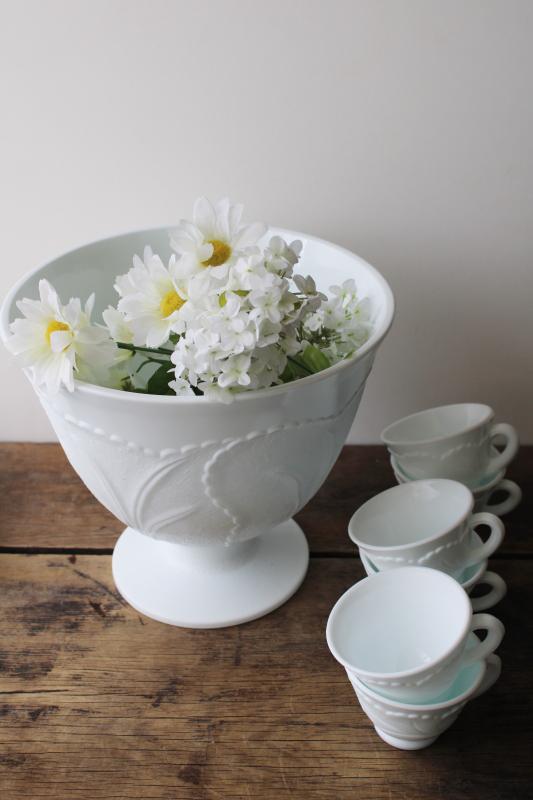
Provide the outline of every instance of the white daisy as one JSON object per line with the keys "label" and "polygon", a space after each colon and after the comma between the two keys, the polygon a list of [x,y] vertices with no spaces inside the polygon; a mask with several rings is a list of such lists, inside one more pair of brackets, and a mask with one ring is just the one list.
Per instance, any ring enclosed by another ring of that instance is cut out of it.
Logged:
{"label": "white daisy", "polygon": [[[112,339],[118,342],[128,343],[129,344],[133,342],[133,332],[130,326],[126,320],[125,315],[115,307],[110,306],[102,312],[102,317]],[[123,351],[127,353],[131,351]]]}
{"label": "white daisy", "polygon": [[42,279],[39,283],[39,300],[22,299],[16,305],[25,317],[14,321],[10,327],[12,335],[7,342],[8,347],[26,367],[31,368],[35,382],[39,385],[45,385],[50,393],[56,393],[62,384],[71,392],[74,388],[74,377],[90,382],[101,384],[107,381],[110,370],[117,361],[118,351],[105,329],[91,324],[90,319],[94,303],[94,294],[88,299],[83,310],[79,299],[71,299],[65,307],[61,305],[58,295],[48,281]]}
{"label": "white daisy", "polygon": [[243,209],[242,205],[232,205],[227,198],[221,199],[214,207],[206,197],[201,197],[195,202],[192,222],[181,220],[177,229],[171,233],[170,244],[180,257],[177,266],[178,274],[184,277],[209,267],[216,278],[223,278],[227,275],[228,266],[249,249],[254,246],[265,233],[267,228],[263,223],[242,224],[241,220]]}
{"label": "white daisy", "polygon": [[133,260],[134,267],[125,275],[117,276],[115,288],[121,296],[118,305],[118,311],[124,315],[124,319],[132,332],[134,345],[156,348],[167,342],[172,332],[182,333],[184,326],[180,319],[180,310],[186,302],[186,295],[182,284],[178,283],[174,275],[175,257],[171,258],[168,270],[164,265],[159,256],[153,253],[150,247],[146,247],[144,253],[144,262],[136,255]]}

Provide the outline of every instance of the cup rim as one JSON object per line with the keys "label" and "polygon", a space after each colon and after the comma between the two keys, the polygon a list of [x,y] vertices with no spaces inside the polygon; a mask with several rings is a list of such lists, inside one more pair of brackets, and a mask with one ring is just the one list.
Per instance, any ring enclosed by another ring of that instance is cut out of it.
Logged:
{"label": "cup rim", "polygon": [[[350,519],[348,526],[348,533],[350,538],[357,546],[366,550],[371,549],[379,552],[396,551],[402,552],[409,549],[431,543],[452,531],[466,521],[472,513],[474,505],[474,497],[471,490],[464,484],[450,479],[442,478],[436,478],[434,479],[424,479],[402,483],[385,490],[371,498],[356,510]],[[403,487],[411,487],[422,483],[426,484],[430,483],[451,484],[455,486],[459,486],[463,489],[470,495],[468,508],[453,524],[449,525],[446,529],[418,541],[404,544],[392,545],[382,545],[368,544],[356,537],[353,531],[354,520],[364,507],[368,505],[374,501],[379,497],[390,492],[396,492],[401,491],[406,492],[410,490]]]}
{"label": "cup rim", "polygon": [[[427,444],[431,444],[445,441],[465,434],[471,432],[477,428],[488,423],[495,415],[493,409],[488,404],[467,402],[465,403],[459,403],[443,405],[422,410],[403,417],[393,422],[383,429],[380,436],[382,442],[387,445],[394,446],[403,446]],[[454,408],[463,408],[467,406],[473,406],[485,410],[485,416],[482,420],[468,426],[452,434],[424,438],[396,439],[391,435],[391,431],[396,427],[414,418],[437,413],[446,410]]]}
{"label": "cup rim", "polygon": [[[436,665],[448,659],[467,635],[469,630],[473,613],[470,598],[461,585],[452,577],[438,570],[422,566],[405,566],[398,569],[375,573],[358,581],[341,595],[334,605],[328,617],[326,628],[326,640],[331,653],[338,662],[351,674],[356,670],[357,676],[363,676],[371,679],[388,680],[400,680],[411,677],[431,669]],[[368,585],[367,581],[391,580],[390,576],[397,576],[399,572],[420,574],[421,571],[432,574],[435,581],[442,581],[450,586],[461,598],[465,612],[465,619],[460,631],[454,641],[436,658],[422,665],[405,670],[393,672],[377,672],[356,667],[341,655],[334,641],[335,635],[332,630],[337,617],[346,604],[350,602],[352,596],[362,591],[361,586]]]}
{"label": "cup rim", "polygon": [[[371,353],[375,352],[389,331],[395,315],[395,302],[391,287],[380,271],[356,253],[325,239],[302,232],[271,225],[266,234],[298,238],[323,245],[341,254],[349,256],[375,278],[380,287],[383,301],[382,312],[384,317],[379,324],[375,326],[367,341],[351,356],[338,362],[319,372],[299,379],[293,382],[235,394],[234,401],[241,403],[273,396],[286,394],[295,388],[305,387],[326,380],[332,375],[348,369]],[[106,237],[92,240],[74,248],[67,250],[24,274],[9,290],[0,306],[0,340],[5,342],[9,335],[9,317],[14,300],[23,285],[32,277],[37,275],[56,261],[68,255],[100,243],[140,233],[148,235],[155,232],[171,230],[172,226],[156,226],[150,228],[129,230]],[[198,397],[153,395],[123,391],[86,382],[75,378],[74,381],[77,392],[90,398],[101,397],[137,405],[153,405],[162,406],[172,404],[179,406],[198,405]],[[202,407],[221,407],[220,401],[204,396],[201,400]],[[58,394],[68,394],[67,390],[62,386]]]}
{"label": "cup rim", "polygon": [[[400,701],[385,696],[375,691],[362,682],[356,675],[352,674],[349,677],[350,682],[355,683],[358,691],[369,696],[374,700],[383,704],[389,705],[398,710],[406,710],[414,712],[435,711],[445,709],[466,702],[475,692],[481,684],[485,675],[487,668],[487,662],[493,654],[486,658],[473,663],[480,665],[479,675],[469,688],[459,695],[442,702],[436,703],[423,703],[419,704]],[[470,665],[463,668],[468,669]]]}
{"label": "cup rim", "polygon": [[[477,583],[482,582],[482,579],[488,568],[488,559],[484,559],[474,566],[475,570],[474,574],[465,581],[461,581],[456,578],[457,581],[462,588],[467,592],[474,587]],[[362,547],[359,553],[360,559],[366,571],[367,564],[372,571],[370,574],[376,574],[381,571],[376,568],[367,552]],[[474,537],[478,538],[480,545],[482,541],[478,534],[474,531]]]}
{"label": "cup rim", "polygon": [[[507,470],[503,467],[495,476],[490,478],[486,483],[479,483],[472,487],[464,484],[472,493],[475,499],[482,494],[495,488],[504,478]],[[397,482],[401,485],[408,483],[412,483],[413,479],[409,478],[401,468],[397,462],[397,459],[394,453],[390,453],[390,464],[396,479],[401,478],[402,480]],[[428,478],[419,480],[432,480]]]}

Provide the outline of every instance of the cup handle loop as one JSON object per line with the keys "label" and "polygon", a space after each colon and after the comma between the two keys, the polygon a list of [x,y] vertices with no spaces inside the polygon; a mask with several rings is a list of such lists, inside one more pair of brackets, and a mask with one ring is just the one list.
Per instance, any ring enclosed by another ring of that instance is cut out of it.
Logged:
{"label": "cup handle loop", "polygon": [[[489,512],[499,516],[506,514],[513,510],[521,502],[522,496],[522,492],[519,486],[514,481],[507,479],[503,479],[491,492],[489,498],[489,502],[485,504],[485,509]],[[507,493],[508,497],[499,503],[493,504],[490,503],[490,496],[497,491],[503,491]]]}
{"label": "cup handle loop", "polygon": [[497,604],[505,595],[507,591],[507,585],[501,576],[491,571],[487,571],[478,582],[478,585],[486,585],[490,587],[490,591],[485,595],[471,599],[472,608],[474,612],[483,611]]}
{"label": "cup handle loop", "polygon": [[470,699],[473,699],[483,694],[494,685],[494,684],[500,677],[502,665],[501,659],[496,654],[492,654],[487,658],[486,665],[486,671],[481,683]]}
{"label": "cup handle loop", "polygon": [[491,556],[502,543],[505,533],[505,527],[499,518],[492,513],[484,512],[473,514],[470,520],[470,530],[474,530],[478,525],[487,525],[490,529],[490,533],[488,539],[480,545],[472,549],[468,553],[468,557],[464,567],[475,565]]}
{"label": "cup handle loop", "polygon": [[480,613],[472,616],[470,628],[471,632],[478,630],[486,630],[487,634],[484,640],[466,651],[463,659],[462,666],[466,666],[477,661],[486,659],[500,644],[505,633],[504,625],[497,618],[490,614]]}
{"label": "cup handle loop", "polygon": [[518,450],[519,445],[518,436],[515,428],[511,425],[507,423],[495,423],[490,430],[489,437],[491,441],[498,436],[504,437],[506,441],[503,451],[490,459],[487,467],[486,474],[493,475],[505,468],[515,456]]}

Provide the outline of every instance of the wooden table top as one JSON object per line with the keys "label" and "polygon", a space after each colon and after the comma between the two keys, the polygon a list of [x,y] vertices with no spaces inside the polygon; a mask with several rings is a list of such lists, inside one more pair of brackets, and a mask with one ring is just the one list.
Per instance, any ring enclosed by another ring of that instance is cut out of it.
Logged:
{"label": "wooden table top", "polygon": [[270,615],[238,627],[209,631],[177,629],[143,618],[119,597],[112,582],[110,553],[122,526],[86,491],[56,444],[0,444],[0,800],[134,800],[249,800],[336,800],[512,800],[533,797],[532,730],[533,581],[531,577],[532,540],[528,529],[532,511],[533,448],[523,448],[508,472],[525,491],[522,506],[504,519],[508,536],[490,566],[508,582],[509,594],[494,610],[508,630],[499,652],[504,664],[502,678],[488,694],[468,705],[454,726],[429,749],[415,752],[398,751],[381,742],[361,709],[341,667],[330,656],[324,637],[326,618],[337,597],[364,574],[345,533],[349,516],[367,498],[395,483],[383,447],[346,447],[325,486],[297,517],[311,544],[310,570],[302,587],[290,601]]}

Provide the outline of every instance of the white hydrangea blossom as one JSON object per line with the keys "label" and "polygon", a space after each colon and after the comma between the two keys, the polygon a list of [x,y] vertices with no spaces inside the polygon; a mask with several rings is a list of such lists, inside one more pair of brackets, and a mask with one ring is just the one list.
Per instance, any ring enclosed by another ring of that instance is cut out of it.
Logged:
{"label": "white hydrangea blossom", "polygon": [[184,379],[180,378],[175,379],[170,381],[168,386],[174,391],[177,396],[194,396],[194,393],[189,382]]}
{"label": "white hydrangea blossom", "polygon": [[372,327],[371,323],[370,304],[368,298],[359,299],[355,282],[352,278],[346,281],[340,286],[330,286],[331,297],[324,300],[313,314],[306,319],[303,329],[304,334],[308,340],[321,346],[322,350],[332,363],[350,356],[368,339]]}
{"label": "white hydrangea blossom", "polygon": [[299,352],[301,345],[297,338],[297,328],[304,315],[315,308],[314,301],[292,291],[289,279],[301,248],[299,241],[288,245],[279,237],[273,237],[263,252],[241,253],[227,268],[224,275],[210,268],[191,274],[187,289],[188,298],[181,315],[185,323],[185,332],[178,341],[172,356],[177,378],[184,379],[204,393],[213,394],[209,388],[216,384],[220,389],[238,391],[263,388],[280,382],[287,363],[287,356]]}

